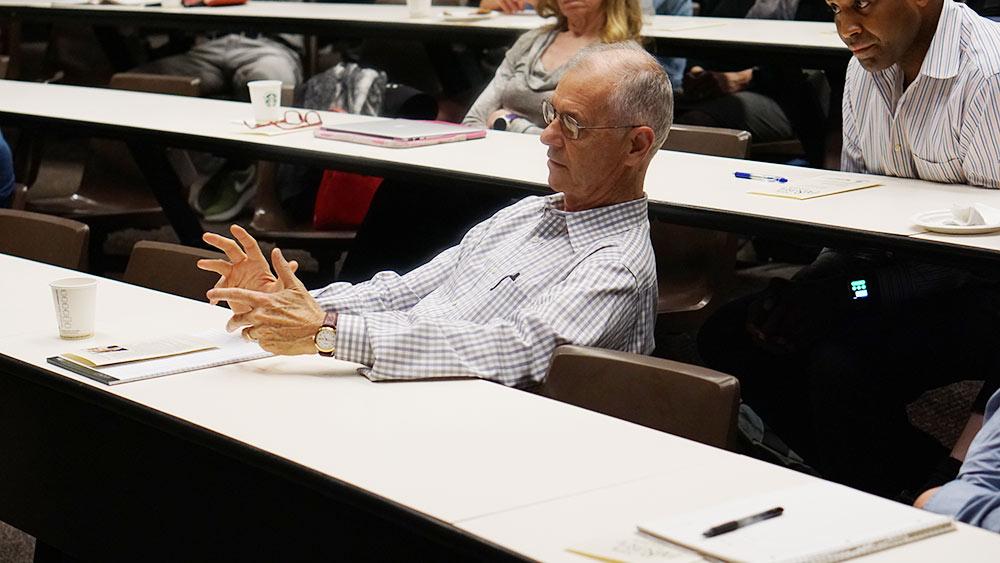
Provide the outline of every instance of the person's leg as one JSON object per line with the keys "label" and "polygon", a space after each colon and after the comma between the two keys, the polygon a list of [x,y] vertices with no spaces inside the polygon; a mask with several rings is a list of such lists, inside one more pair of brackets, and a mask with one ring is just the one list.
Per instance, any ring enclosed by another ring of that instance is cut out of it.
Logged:
{"label": "person's leg", "polygon": [[302,67],[299,55],[287,46],[277,41],[263,37],[259,38],[249,38],[238,36],[231,36],[231,45],[229,50],[227,63],[232,72],[232,85],[234,97],[245,100],[250,99],[246,83],[256,80],[279,80],[286,86],[297,86],[302,80]]}
{"label": "person's leg", "polygon": [[913,302],[890,313],[858,319],[838,337],[818,345],[812,350],[807,368],[810,388],[810,403],[818,456],[813,460],[821,471],[831,478],[877,494],[894,496],[904,489],[917,489],[936,464],[944,459],[949,450],[910,424],[904,407],[925,391],[965,379],[995,379],[1000,367],[1000,355],[993,341],[992,331],[1000,317],[1000,299],[993,289],[964,288],[952,294],[942,294]]}
{"label": "person's leg", "polygon": [[748,307],[761,296],[754,294],[734,301],[720,308],[702,326],[698,335],[698,352],[708,367],[739,378],[742,401],[753,409],[772,430],[795,451],[808,460],[812,443],[811,426],[802,422],[809,419],[807,378],[803,374],[801,357],[797,355],[778,356],[761,348],[751,337],[746,328]]}
{"label": "person's leg", "polygon": [[512,202],[510,194],[492,192],[471,186],[437,186],[387,179],[379,186],[340,273],[340,279],[357,283],[368,280],[378,271],[389,270],[405,273],[427,262],[442,251],[459,243],[468,230]]}

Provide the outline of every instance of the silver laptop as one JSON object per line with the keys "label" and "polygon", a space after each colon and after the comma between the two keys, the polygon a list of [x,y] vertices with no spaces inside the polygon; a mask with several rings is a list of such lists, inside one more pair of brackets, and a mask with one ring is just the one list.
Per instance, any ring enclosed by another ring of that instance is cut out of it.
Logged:
{"label": "silver laptop", "polygon": [[426,140],[464,135],[468,138],[474,138],[473,134],[480,132],[485,136],[485,130],[451,123],[403,119],[386,119],[372,121],[324,125],[323,129],[327,131],[370,136],[400,141],[411,141]]}

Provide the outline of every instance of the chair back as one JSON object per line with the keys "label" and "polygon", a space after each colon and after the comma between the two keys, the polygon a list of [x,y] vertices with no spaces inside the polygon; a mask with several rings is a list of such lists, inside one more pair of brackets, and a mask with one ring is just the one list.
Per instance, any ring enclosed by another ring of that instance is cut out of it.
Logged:
{"label": "chair back", "polygon": [[[152,228],[164,223],[165,219],[159,204],[125,142],[113,139],[92,138],[88,142],[88,153],[79,187],[73,196],[35,199],[28,202],[28,207],[43,212],[61,215],[87,221],[93,225],[98,235],[105,234],[96,221],[102,220],[114,222],[116,227]],[[131,73],[117,73],[110,78],[110,88],[153,93],[198,96],[200,92],[200,79],[192,77]]]}
{"label": "chair back", "polygon": [[662,149],[667,150],[741,159],[746,158],[752,135],[747,131],[731,129],[689,125],[674,124],[670,129],[668,136]]}
{"label": "chair back", "polygon": [[9,209],[0,209],[0,252],[62,267],[83,271],[87,269],[90,229],[86,224],[73,220],[21,210]]}
{"label": "chair back", "polygon": [[226,258],[222,253],[170,243],[150,241],[139,241],[134,246],[123,278],[125,282],[200,301],[206,301],[205,293],[213,287],[219,278],[217,274],[198,269],[195,262],[200,259]]}
{"label": "chair back", "polygon": [[114,74],[109,82],[110,88],[115,89],[196,97],[200,95],[201,79],[197,77],[149,74],[143,73],[124,72]]}
{"label": "chair back", "polygon": [[[694,330],[707,318],[732,280],[736,263],[737,240],[734,234],[723,232],[671,224],[654,219],[651,223],[651,238],[656,258],[658,287],[658,330],[673,334]],[[662,149],[741,159],[746,157],[751,137],[748,132],[739,130],[687,125],[673,125]]]}
{"label": "chair back", "polygon": [[739,384],[735,377],[701,367],[674,361],[630,353],[567,345],[556,348],[548,375],[539,393],[554,399],[716,447],[728,449],[736,449],[736,428],[740,398]]}

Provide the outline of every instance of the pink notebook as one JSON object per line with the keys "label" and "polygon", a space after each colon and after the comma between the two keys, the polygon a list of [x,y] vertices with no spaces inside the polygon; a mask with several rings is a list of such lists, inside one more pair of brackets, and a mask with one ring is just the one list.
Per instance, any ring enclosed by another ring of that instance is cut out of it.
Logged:
{"label": "pink notebook", "polygon": [[406,148],[484,138],[487,130],[446,122],[398,119],[379,120],[331,125],[325,125],[313,134],[319,138],[358,143],[391,148]]}

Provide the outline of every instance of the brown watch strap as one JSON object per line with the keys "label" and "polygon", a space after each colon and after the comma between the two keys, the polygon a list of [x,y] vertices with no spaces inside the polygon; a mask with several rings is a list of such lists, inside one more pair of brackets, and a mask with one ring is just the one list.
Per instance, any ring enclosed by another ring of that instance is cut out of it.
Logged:
{"label": "brown watch strap", "polygon": [[324,319],[322,326],[328,327],[336,329],[337,325],[338,313],[336,312],[327,312]]}

